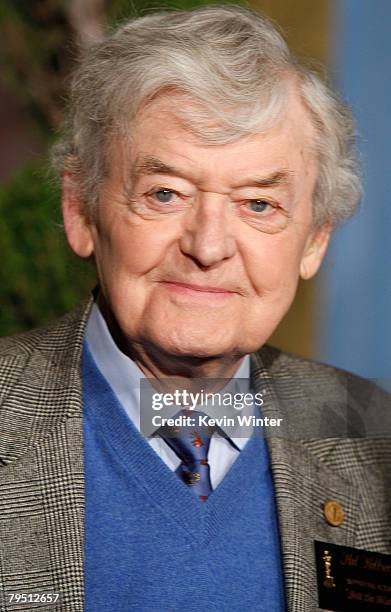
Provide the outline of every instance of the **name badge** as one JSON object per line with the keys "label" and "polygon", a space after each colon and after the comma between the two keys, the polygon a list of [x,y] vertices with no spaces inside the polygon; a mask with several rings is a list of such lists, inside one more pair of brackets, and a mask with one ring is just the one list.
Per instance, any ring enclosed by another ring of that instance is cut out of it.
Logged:
{"label": "name badge", "polygon": [[321,609],[340,612],[384,612],[391,611],[391,555],[387,555],[323,542],[315,541],[318,595],[318,604]]}

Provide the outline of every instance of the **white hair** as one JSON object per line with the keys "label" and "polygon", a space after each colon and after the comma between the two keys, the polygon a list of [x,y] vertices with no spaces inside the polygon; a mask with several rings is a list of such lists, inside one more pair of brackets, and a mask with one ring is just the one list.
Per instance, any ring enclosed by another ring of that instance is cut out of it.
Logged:
{"label": "white hair", "polygon": [[210,6],[189,11],[159,12],[131,20],[106,39],[87,51],[73,77],[68,116],[64,124],[62,139],[53,147],[53,161],[58,173],[69,171],[77,175],[80,192],[88,215],[94,216],[101,187],[106,174],[108,145],[117,134],[131,133],[131,127],[141,107],[163,92],[174,90],[193,102],[191,113],[184,107],[175,111],[183,122],[201,139],[211,144],[224,144],[266,130],[282,115],[288,99],[287,76],[294,76],[299,94],[316,131],[316,140],[312,145],[319,160],[319,172],[313,199],[313,215],[315,224],[331,223],[335,225],[353,215],[361,194],[361,184],[354,152],[355,129],[350,111],[319,76],[299,63],[289,50],[285,41],[269,20],[250,10],[234,6]]}

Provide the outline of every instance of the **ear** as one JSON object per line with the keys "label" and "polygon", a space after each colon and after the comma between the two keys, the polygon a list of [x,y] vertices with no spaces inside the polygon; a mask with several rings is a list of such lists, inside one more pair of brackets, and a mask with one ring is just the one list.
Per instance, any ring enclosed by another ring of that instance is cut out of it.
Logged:
{"label": "ear", "polygon": [[93,252],[93,243],[91,231],[91,226],[88,220],[79,195],[75,176],[68,172],[64,172],[62,179],[62,209],[65,231],[69,245],[76,255],[82,258],[88,258]]}
{"label": "ear", "polygon": [[312,230],[307,239],[300,264],[300,277],[305,280],[309,279],[315,275],[321,264],[325,254],[333,228],[331,224],[326,224],[321,227]]}

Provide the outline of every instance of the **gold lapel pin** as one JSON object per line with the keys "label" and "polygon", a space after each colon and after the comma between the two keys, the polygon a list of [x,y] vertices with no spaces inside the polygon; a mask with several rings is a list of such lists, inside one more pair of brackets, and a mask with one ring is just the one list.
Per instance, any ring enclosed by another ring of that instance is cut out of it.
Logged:
{"label": "gold lapel pin", "polygon": [[323,511],[326,520],[331,526],[336,527],[340,526],[344,522],[345,514],[342,505],[338,501],[334,500],[328,500],[324,505]]}

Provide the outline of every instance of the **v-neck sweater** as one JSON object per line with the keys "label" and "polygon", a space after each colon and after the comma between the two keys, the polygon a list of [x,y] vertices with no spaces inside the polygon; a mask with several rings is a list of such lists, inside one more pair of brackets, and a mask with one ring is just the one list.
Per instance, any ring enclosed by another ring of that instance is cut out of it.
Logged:
{"label": "v-neck sweater", "polygon": [[192,492],[161,459],[133,424],[95,363],[85,343],[83,354],[83,411],[85,482],[85,612],[185,612],[216,611],[280,612],[285,609],[277,517],[266,443],[264,439],[254,433],[225,477],[205,502],[200,502]]}

